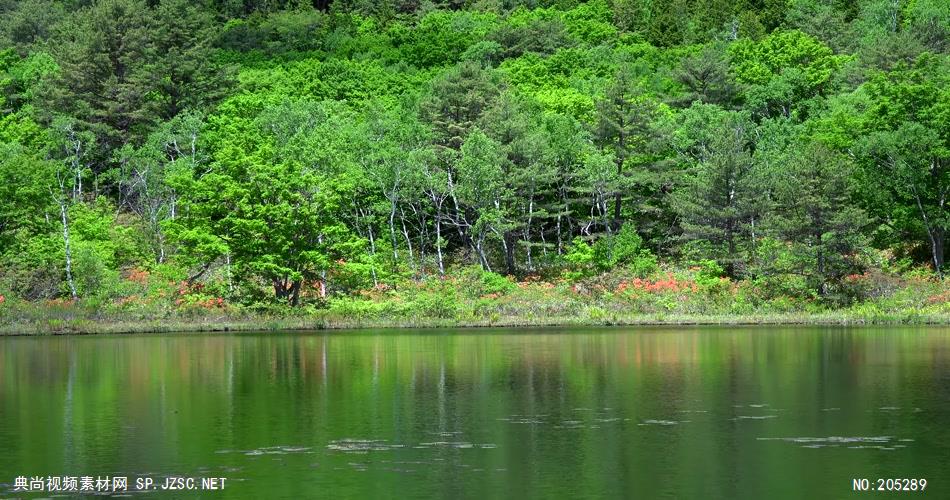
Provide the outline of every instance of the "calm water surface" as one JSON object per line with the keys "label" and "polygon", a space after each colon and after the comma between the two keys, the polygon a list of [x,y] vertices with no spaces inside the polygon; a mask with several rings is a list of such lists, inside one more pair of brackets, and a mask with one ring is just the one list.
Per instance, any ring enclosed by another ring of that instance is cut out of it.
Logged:
{"label": "calm water surface", "polygon": [[926,497],[950,498],[950,328],[658,328],[654,329],[461,330],[457,331],[0,338],[0,497],[24,496],[12,491],[15,477],[56,475],[152,477],[163,483],[165,476],[227,477],[225,490],[184,495],[158,491],[134,496],[149,498],[417,498],[604,498],[851,498],[852,478],[927,478]]}

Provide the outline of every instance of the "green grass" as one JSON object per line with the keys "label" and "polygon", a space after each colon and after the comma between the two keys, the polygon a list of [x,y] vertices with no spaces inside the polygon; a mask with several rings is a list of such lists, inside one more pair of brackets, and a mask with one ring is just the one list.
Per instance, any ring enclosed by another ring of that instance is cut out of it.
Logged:
{"label": "green grass", "polygon": [[633,314],[583,315],[556,317],[531,317],[506,316],[475,319],[416,317],[388,318],[384,317],[366,318],[341,317],[321,311],[316,313],[286,317],[243,315],[238,317],[220,316],[135,320],[126,320],[119,318],[99,319],[79,318],[63,320],[46,320],[16,321],[0,325],[0,335],[126,334],[139,333],[264,331],[291,331],[333,329],[388,328],[500,327],[587,326],[686,325],[945,325],[950,325],[950,314],[907,312],[868,314],[841,312],[803,313],[725,314],[702,315],[690,314]]}
{"label": "green grass", "polygon": [[13,299],[0,304],[0,335],[88,334],[107,333],[260,331],[372,328],[600,326],[611,325],[857,325],[950,324],[950,281],[924,276],[868,276],[849,298],[836,301],[782,294],[748,281],[733,281],[723,278],[704,279],[694,270],[664,271],[649,279],[632,278],[617,271],[571,281],[530,279],[519,282],[471,267],[441,279],[406,280],[397,287],[381,286],[351,294],[334,294],[327,302],[311,299],[299,308],[267,301],[243,305],[187,289],[136,294],[104,299],[30,301]]}

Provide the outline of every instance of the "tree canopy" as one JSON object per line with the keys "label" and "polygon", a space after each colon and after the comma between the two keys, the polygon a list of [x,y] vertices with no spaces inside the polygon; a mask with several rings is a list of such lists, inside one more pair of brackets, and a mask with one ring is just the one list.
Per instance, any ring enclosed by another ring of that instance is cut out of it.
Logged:
{"label": "tree canopy", "polygon": [[643,276],[659,265],[696,266],[788,294],[835,302],[842,299],[849,277],[898,261],[944,274],[950,215],[950,4],[935,0],[850,2],[803,0],[649,2],[641,0],[236,2],[165,0],[30,0],[0,3],[0,290],[27,298],[114,297],[116,281],[133,269],[149,269],[192,286],[215,286],[235,302],[301,304],[445,274],[450,267],[469,265],[512,276],[601,272],[627,265]]}

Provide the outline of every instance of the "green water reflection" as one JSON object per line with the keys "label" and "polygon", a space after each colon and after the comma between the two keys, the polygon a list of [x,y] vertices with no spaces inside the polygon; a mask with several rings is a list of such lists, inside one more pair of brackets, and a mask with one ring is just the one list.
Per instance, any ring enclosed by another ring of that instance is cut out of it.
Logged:
{"label": "green water reflection", "polygon": [[[11,496],[15,476],[110,475],[163,479],[166,475],[227,477],[225,490],[200,494],[202,498],[365,498],[369,497],[510,498],[608,497],[729,498],[837,498],[851,496],[852,478],[909,477],[928,479],[927,496],[950,498],[950,328],[658,328],[578,330],[465,330],[459,331],[30,338],[0,338],[0,497]],[[154,491],[144,498],[167,498],[184,496]]]}

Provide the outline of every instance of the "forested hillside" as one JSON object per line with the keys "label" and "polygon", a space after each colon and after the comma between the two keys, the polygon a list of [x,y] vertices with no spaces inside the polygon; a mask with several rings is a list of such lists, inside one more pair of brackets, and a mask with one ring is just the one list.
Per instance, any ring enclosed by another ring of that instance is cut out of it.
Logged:
{"label": "forested hillside", "polygon": [[606,318],[631,312],[688,314],[855,310],[950,314],[945,258],[950,221],[950,4],[944,0],[480,0],[288,1],[278,0],[0,0],[0,317],[115,313],[137,318],[279,310],[400,317],[491,318],[522,315]]}

